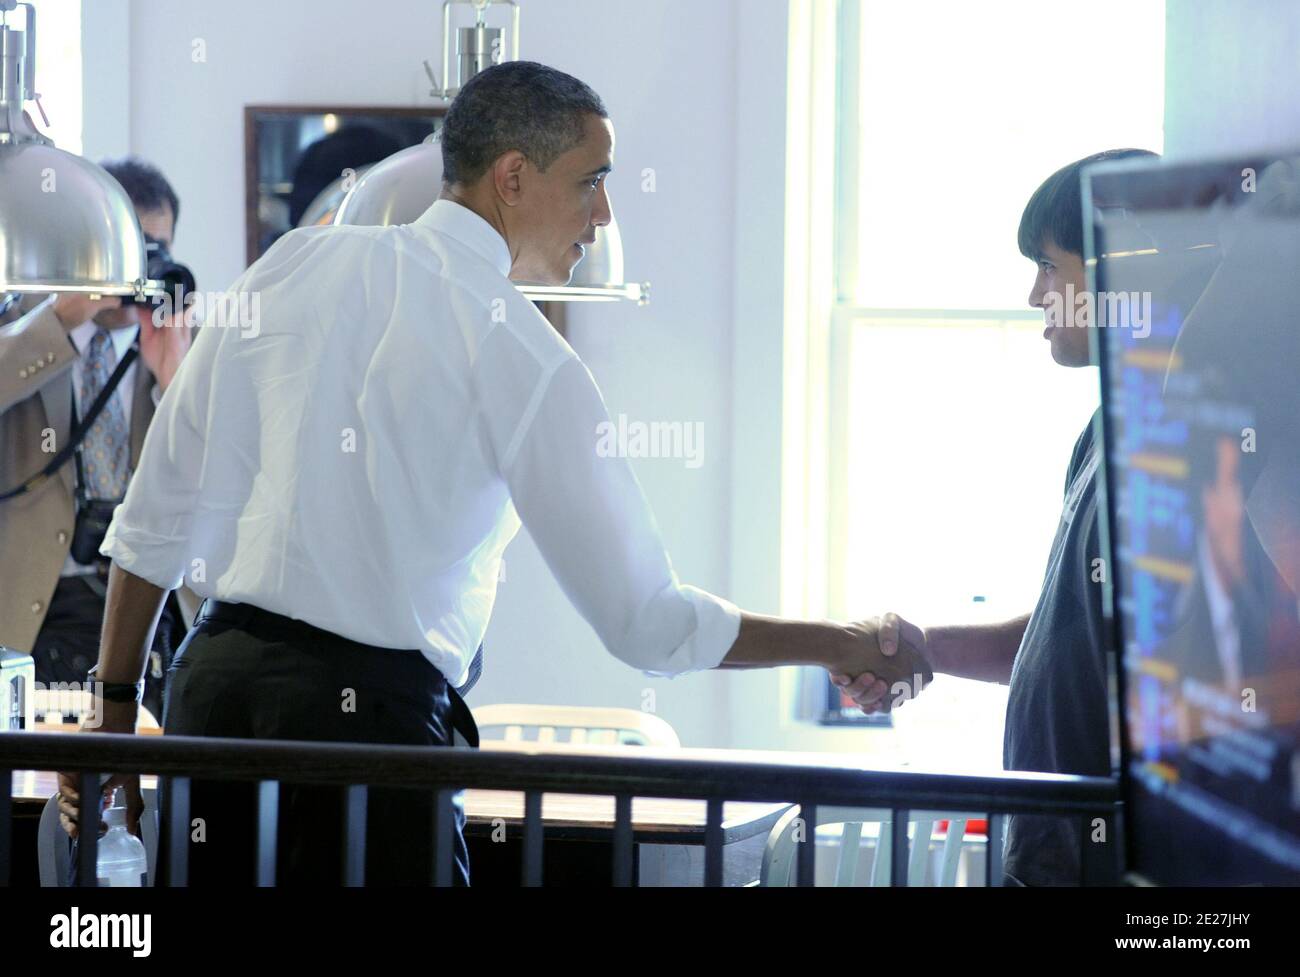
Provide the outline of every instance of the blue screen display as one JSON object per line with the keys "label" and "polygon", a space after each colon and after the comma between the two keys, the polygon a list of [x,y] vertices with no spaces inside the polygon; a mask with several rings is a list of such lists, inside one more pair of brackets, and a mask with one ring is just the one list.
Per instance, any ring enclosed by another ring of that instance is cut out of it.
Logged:
{"label": "blue screen display", "polygon": [[1294,299],[1300,270],[1300,159],[1268,159],[1209,165],[1171,165],[1145,161],[1096,166],[1085,177],[1097,349],[1102,369],[1106,466],[1108,562],[1113,569],[1111,605],[1118,655],[1128,858],[1134,872],[1162,884],[1300,881],[1300,403],[1300,316]]}

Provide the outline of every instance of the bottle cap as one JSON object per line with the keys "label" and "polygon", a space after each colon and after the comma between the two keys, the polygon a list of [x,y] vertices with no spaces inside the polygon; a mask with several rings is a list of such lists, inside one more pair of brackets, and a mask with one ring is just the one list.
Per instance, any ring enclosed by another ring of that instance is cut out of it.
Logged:
{"label": "bottle cap", "polygon": [[126,825],[126,809],[123,788],[119,787],[114,790],[111,803],[104,813],[104,820],[109,828]]}

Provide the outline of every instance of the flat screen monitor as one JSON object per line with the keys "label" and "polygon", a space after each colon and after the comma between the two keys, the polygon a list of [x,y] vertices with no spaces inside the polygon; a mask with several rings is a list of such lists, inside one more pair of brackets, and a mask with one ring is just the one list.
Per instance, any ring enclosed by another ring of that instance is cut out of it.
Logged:
{"label": "flat screen monitor", "polygon": [[1103,576],[1117,659],[1117,764],[1124,782],[1126,862],[1132,875],[1161,885],[1300,882],[1300,418],[1300,156],[1299,152],[1202,163],[1138,160],[1096,165],[1084,174],[1085,253],[1090,295],[1075,298],[1076,322],[1094,322],[1093,351],[1101,372],[1105,486]]}

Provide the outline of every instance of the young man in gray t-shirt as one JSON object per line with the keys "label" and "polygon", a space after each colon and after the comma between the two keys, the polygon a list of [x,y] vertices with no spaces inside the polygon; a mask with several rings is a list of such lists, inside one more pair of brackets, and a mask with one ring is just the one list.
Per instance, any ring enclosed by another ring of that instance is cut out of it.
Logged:
{"label": "young man in gray t-shirt", "polygon": [[[1095,416],[1078,438],[1066,475],[1062,513],[1037,604],[1031,613],[998,624],[919,627],[894,615],[886,615],[879,636],[886,653],[898,633],[924,654],[938,673],[1009,684],[1003,755],[1005,769],[1096,776],[1110,775],[1109,723],[1100,580],[1095,572],[1099,559],[1097,482],[1101,447],[1094,441]],[[1055,363],[1072,368],[1091,366],[1088,328],[1073,327],[1068,297],[1086,294],[1080,178],[1082,167],[1098,161],[1155,155],[1142,150],[1114,150],[1087,157],[1058,170],[1037,189],[1024,210],[1018,234],[1020,251],[1037,265],[1029,304],[1044,311],[1046,337]],[[1006,882],[1032,885],[1075,884],[1079,881],[1081,842],[1078,818],[1016,816],[1009,819],[1005,853]],[[834,676],[836,683],[868,713],[890,707],[884,684],[867,674],[850,683],[848,676]]]}

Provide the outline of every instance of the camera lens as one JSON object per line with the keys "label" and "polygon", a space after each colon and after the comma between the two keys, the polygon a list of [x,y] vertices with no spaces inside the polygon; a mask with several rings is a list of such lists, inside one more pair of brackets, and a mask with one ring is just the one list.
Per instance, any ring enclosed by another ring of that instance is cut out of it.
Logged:
{"label": "camera lens", "polygon": [[[178,289],[182,300],[196,289],[196,282],[193,274],[187,266],[173,261],[166,243],[146,236],[146,245],[148,253],[147,274],[149,280],[162,283],[165,291],[175,302]],[[145,307],[156,305],[161,301],[161,297],[151,296],[141,300],[131,296],[122,298],[122,306],[135,305]]]}

